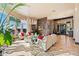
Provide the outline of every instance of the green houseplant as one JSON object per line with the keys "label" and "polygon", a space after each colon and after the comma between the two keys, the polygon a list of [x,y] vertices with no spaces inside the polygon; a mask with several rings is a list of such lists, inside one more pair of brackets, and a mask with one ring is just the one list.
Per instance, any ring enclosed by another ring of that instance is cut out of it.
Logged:
{"label": "green houseplant", "polygon": [[[17,4],[12,8],[11,9],[7,15],[6,16],[3,22],[2,21],[3,14],[1,15],[0,22],[0,53],[3,53],[2,52],[2,48],[4,45],[8,46],[12,44],[12,37],[10,33],[8,25],[9,25],[9,21],[8,23],[9,20],[7,19],[11,12],[17,8],[18,7],[26,5],[21,3],[20,3],[18,4]],[[2,9],[3,7],[2,13],[4,13],[6,8],[8,8],[8,4],[2,4]],[[6,30],[5,28],[6,25]],[[3,54],[0,54],[1,55]]]}

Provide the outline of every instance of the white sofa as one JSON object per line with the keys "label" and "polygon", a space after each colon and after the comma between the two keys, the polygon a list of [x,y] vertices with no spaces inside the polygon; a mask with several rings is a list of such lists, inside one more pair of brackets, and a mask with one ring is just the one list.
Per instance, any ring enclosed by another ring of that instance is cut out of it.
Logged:
{"label": "white sofa", "polygon": [[50,35],[49,35],[43,38],[43,40],[39,41],[39,46],[45,51],[46,51],[52,46],[56,43],[56,35],[54,34]]}

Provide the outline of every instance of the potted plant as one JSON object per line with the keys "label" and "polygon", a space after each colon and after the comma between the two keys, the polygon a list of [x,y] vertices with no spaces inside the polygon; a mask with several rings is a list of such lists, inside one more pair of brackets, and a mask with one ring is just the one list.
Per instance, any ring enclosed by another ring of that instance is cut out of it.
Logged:
{"label": "potted plant", "polygon": [[[20,6],[24,6],[24,4],[18,3],[20,4],[16,4],[10,11],[6,16],[3,22],[2,21],[3,14],[1,15],[0,22],[0,57],[2,55],[3,51],[3,49],[5,45],[8,46],[12,44],[12,37],[9,30],[9,22],[8,21],[10,20],[7,19],[11,12],[16,9],[16,8]],[[8,8],[8,4],[3,4],[2,8],[3,8],[2,14],[3,13],[4,13],[6,8]],[[5,27],[6,25],[6,29]]]}

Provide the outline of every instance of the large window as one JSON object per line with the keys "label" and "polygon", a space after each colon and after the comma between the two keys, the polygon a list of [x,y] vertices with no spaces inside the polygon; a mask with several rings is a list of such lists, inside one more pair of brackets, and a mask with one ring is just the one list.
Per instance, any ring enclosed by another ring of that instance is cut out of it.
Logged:
{"label": "large window", "polygon": [[9,26],[10,24],[10,29],[13,29],[16,24],[15,19],[15,18],[11,16],[9,18],[10,22]]}
{"label": "large window", "polygon": [[10,29],[13,29],[15,26],[17,29],[19,33],[22,29],[25,33],[27,31],[28,25],[28,24],[26,20],[20,20],[12,16],[9,17],[10,21]]}
{"label": "large window", "polygon": [[28,24],[26,20],[21,20],[21,24],[20,25],[21,29],[25,32],[27,32],[28,26]]}

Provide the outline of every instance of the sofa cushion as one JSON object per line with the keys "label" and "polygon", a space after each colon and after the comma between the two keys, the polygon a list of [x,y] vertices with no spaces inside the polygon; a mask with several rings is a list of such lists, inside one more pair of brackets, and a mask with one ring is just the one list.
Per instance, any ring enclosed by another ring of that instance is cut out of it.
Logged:
{"label": "sofa cushion", "polygon": [[42,40],[44,36],[38,36],[38,39],[41,40]]}

